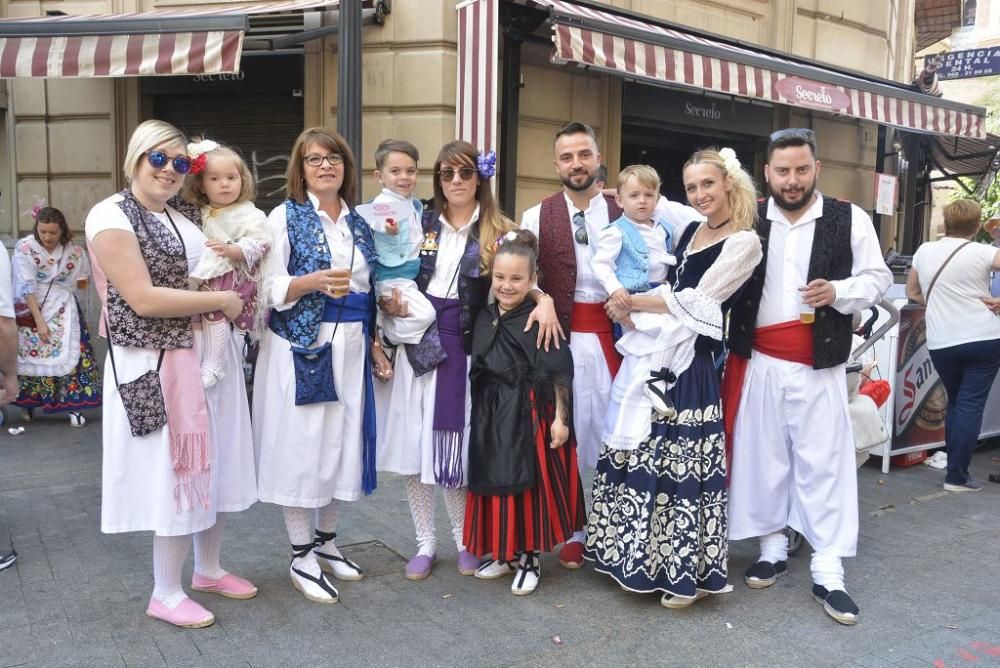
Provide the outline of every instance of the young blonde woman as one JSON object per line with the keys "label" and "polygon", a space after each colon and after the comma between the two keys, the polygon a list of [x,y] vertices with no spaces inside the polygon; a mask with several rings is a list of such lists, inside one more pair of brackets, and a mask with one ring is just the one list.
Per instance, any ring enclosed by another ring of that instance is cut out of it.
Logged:
{"label": "young blonde woman", "polygon": [[611,299],[605,308],[615,321],[648,321],[651,314],[660,314],[662,331],[668,332],[674,349],[668,367],[652,370],[640,364],[638,355],[627,355],[616,378],[613,395],[634,380],[665,386],[673,411],[661,413],[647,400],[621,406],[616,424],[651,421],[641,436],[615,430],[606,436],[594,477],[592,510],[589,516],[586,557],[628,591],[640,592],[662,591],[661,603],[668,608],[682,608],[709,594],[727,591],[726,461],[716,356],[721,352],[724,315],[762,256],[760,241],[753,229],[756,217],[756,188],[731,149],[698,151],[685,163],[683,175],[688,201],[707,220],[688,224],[678,239],[675,251],[678,263],[669,270],[668,285],[631,297],[631,306],[623,308]]}

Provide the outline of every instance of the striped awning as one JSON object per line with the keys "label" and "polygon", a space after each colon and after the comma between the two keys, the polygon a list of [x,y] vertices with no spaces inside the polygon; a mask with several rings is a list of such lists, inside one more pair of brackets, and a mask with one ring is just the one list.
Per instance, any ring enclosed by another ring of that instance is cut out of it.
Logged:
{"label": "striped awning", "polygon": [[561,0],[532,0],[533,4],[548,7],[551,12],[555,62],[570,62],[627,76],[828,112],[898,127],[911,131],[980,139],[986,139],[985,109],[929,96],[890,81],[865,77],[788,59],[721,41],[706,38],[635,17],[603,11],[594,7]]}
{"label": "striped awning", "polygon": [[456,6],[458,17],[458,44],[456,137],[471,143],[482,151],[486,152],[495,149],[497,136],[497,68],[500,31],[498,25],[498,0],[465,0]]}
{"label": "striped awning", "polygon": [[109,77],[235,73],[239,71],[244,36],[249,26],[249,16],[261,14],[275,14],[336,7],[339,0],[300,0],[291,2],[249,4],[219,9],[167,10],[129,14],[69,15],[0,19],[0,78],[33,77]]}

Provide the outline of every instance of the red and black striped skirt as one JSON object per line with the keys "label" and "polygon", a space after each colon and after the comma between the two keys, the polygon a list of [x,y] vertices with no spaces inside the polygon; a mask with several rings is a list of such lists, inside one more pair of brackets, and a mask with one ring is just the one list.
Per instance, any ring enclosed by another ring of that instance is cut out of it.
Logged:
{"label": "red and black striped skirt", "polygon": [[537,475],[534,487],[520,493],[508,495],[480,495],[468,492],[464,531],[464,541],[468,550],[477,556],[492,555],[494,559],[513,560],[517,553],[531,551],[549,551],[572,536],[573,532],[583,527],[585,516],[583,493],[578,467],[575,442],[571,440],[558,449],[552,449],[546,439],[547,429],[537,429],[536,436]]}

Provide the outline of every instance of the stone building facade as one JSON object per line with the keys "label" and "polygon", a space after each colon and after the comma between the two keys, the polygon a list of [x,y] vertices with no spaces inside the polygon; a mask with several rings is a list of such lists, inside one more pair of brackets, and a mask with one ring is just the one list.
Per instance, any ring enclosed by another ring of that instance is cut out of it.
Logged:
{"label": "stone building facade", "polygon": [[[5,107],[0,112],[0,239],[21,236],[30,228],[30,207],[37,196],[63,209],[78,230],[90,205],[123,185],[120,166],[128,135],[139,121],[156,115],[177,122],[192,134],[203,131],[233,143],[256,142],[252,157],[276,202],[287,148],[301,127],[316,124],[337,125],[337,36],[307,41],[300,53],[244,53],[242,77],[169,77],[98,79],[7,79]],[[667,91],[610,74],[550,63],[548,45],[526,43],[521,59],[516,201],[509,212],[515,216],[559,187],[552,164],[551,139],[556,129],[571,118],[588,122],[599,132],[605,162],[612,174],[630,161],[648,161],[664,170],[668,192],[676,196],[678,160],[698,145],[732,145],[762,179],[763,147],[771,129],[788,126],[812,127],[817,131],[824,165],[820,188],[871,209],[878,128],[874,123],[779,105],[756,104],[690,91]],[[908,82],[913,73],[913,0],[616,0],[602,4],[675,24],[877,78]],[[412,140],[422,152],[420,196],[431,195],[431,168],[437,147],[456,136],[456,0],[394,0],[383,26],[365,26],[363,61],[363,168],[368,175],[374,167],[372,153],[378,140],[391,136]],[[40,16],[55,11],[70,14],[110,13],[189,8],[203,3],[186,0],[0,0],[0,13],[6,17]],[[364,196],[375,194],[374,179],[365,179]],[[890,243],[892,224],[883,226],[883,242]],[[336,10],[323,14],[322,22],[335,21]],[[226,135],[237,125],[236,140]]]}

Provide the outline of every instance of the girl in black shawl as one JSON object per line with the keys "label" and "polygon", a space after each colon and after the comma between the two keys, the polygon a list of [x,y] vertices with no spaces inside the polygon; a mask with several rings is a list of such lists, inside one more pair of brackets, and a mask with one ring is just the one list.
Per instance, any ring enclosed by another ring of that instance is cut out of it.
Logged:
{"label": "girl in black shawl", "polygon": [[489,580],[514,573],[512,592],[516,595],[528,595],[536,588],[540,572],[538,554],[567,540],[584,522],[583,494],[577,466],[575,444],[570,430],[573,365],[568,346],[547,351],[536,346],[537,324],[526,332],[526,322],[535,304],[525,298],[536,282],[537,239],[530,231],[512,231],[500,238],[492,268],[492,291],[496,301],[483,308],[475,322],[470,376],[472,408],[469,454],[469,485],[464,542],[474,555],[493,555],[476,570],[475,577]]}

